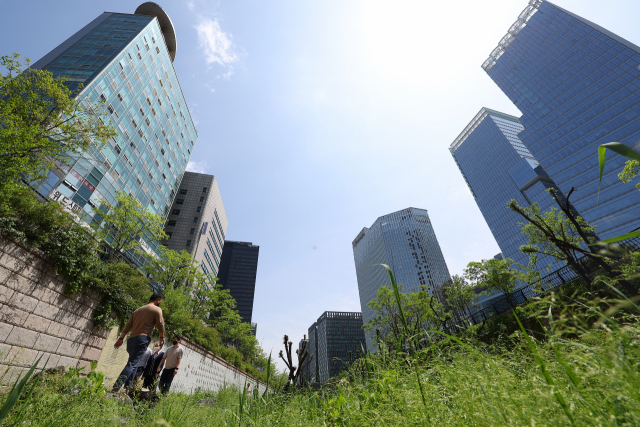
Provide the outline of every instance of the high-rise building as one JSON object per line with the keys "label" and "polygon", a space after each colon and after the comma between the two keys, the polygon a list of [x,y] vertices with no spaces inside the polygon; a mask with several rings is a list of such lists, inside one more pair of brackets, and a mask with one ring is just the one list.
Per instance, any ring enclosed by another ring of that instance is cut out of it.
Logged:
{"label": "high-rise building", "polygon": [[[391,287],[391,282],[385,269],[378,264],[386,264],[390,266],[397,282],[403,285],[403,292],[409,293],[418,291],[424,285],[433,296],[433,289],[444,284],[450,277],[447,267],[427,211],[423,209],[408,208],[378,218],[370,228],[364,228],[352,242],[363,322],[367,323],[374,318],[376,312],[367,305],[376,297],[376,293],[383,285]],[[366,335],[368,352],[376,352],[376,347],[371,336]]]}
{"label": "high-rise building", "polygon": [[617,176],[626,159],[621,156],[607,153],[607,163],[598,202],[598,172],[597,145],[617,141],[640,150],[640,83],[640,47],[587,20],[546,1],[532,0],[482,66],[491,78],[522,112],[520,120],[525,129],[518,134],[520,139],[554,182],[566,193],[572,187],[578,189],[571,198],[575,207],[587,221],[594,225],[600,238],[604,239],[630,231],[640,226],[640,194],[634,186],[621,183]]}
{"label": "high-rise building", "polygon": [[190,253],[208,276],[212,278],[218,276],[224,245],[224,240],[228,225],[228,221],[216,178],[212,175],[189,172],[185,172],[167,219],[165,226],[165,232],[170,238],[163,242],[168,248],[177,251],[185,250]]}
{"label": "high-rise building", "polygon": [[308,357],[313,356],[308,366],[304,366],[303,373],[307,381],[323,383],[332,377],[336,376],[361,354],[366,345],[363,324],[362,314],[357,312],[334,312],[328,311],[323,313],[309,329],[309,341],[308,346],[310,353]]}
{"label": "high-rise building", "polygon": [[[44,182],[39,190],[43,196],[62,201],[89,224],[94,221],[92,207],[102,207],[101,199],[114,204],[116,191],[121,191],[133,196],[145,207],[163,217],[167,215],[197,138],[197,134],[173,66],[176,53],[176,33],[168,15],[155,3],[147,2],[138,7],[134,14],[116,13],[103,13],[60,45],[33,64],[32,68],[50,71],[57,77],[64,77],[72,89],[82,88],[76,98],[92,102],[104,101],[110,114],[110,120],[119,135],[103,147],[92,149],[80,156],[69,154],[67,164],[60,163]],[[151,253],[156,247],[156,242],[141,242],[144,249]]]}
{"label": "high-rise building", "polygon": [[[258,264],[259,250],[259,246],[253,244],[248,242],[225,241],[220,264],[220,268],[218,273],[219,281],[223,288],[229,289],[231,296],[236,300],[238,311],[244,322],[251,323]],[[257,324],[253,329],[257,328]]]}
{"label": "high-rise building", "polygon": [[[518,118],[483,107],[479,112],[450,146],[451,153],[500,248],[502,255],[524,265],[528,264],[528,255],[519,251],[520,246],[528,244],[528,240],[522,233],[520,223],[525,222],[522,217],[508,208],[507,203],[514,198],[519,205],[526,207],[537,202],[543,211],[556,204],[547,190],[551,187],[561,193],[559,189],[527,148],[523,145],[518,136],[524,129]],[[546,272],[549,265],[553,271],[563,265],[553,258],[546,256],[540,256],[537,266],[541,272]]]}

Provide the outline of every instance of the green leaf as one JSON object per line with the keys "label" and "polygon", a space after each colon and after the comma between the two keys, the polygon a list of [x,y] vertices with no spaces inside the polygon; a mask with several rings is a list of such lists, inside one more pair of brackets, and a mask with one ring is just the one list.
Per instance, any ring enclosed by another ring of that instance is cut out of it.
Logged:
{"label": "green leaf", "polygon": [[599,179],[598,196],[598,200],[605,162],[606,149],[608,149],[623,156],[633,160],[640,161],[640,153],[632,149],[624,144],[617,142],[611,142],[609,143],[603,144],[598,147],[599,171]]}
{"label": "green leaf", "polygon": [[14,406],[17,402],[22,391],[22,390],[27,383],[29,379],[33,374],[34,371],[40,360],[43,356],[41,356],[22,379],[20,382],[15,385],[7,398],[0,409],[0,425],[2,424],[11,411]]}
{"label": "green leaf", "polygon": [[614,243],[628,239],[636,237],[640,237],[640,230],[636,230],[629,233],[624,234],[601,241],[594,243],[588,245],[591,246],[602,246],[607,244]]}

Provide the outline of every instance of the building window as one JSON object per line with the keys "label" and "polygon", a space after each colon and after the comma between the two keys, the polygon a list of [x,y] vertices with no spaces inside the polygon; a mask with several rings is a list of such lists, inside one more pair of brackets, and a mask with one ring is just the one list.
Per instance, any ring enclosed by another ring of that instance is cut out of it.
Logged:
{"label": "building window", "polygon": [[195,233],[195,229],[191,228],[193,229],[190,229],[190,234],[194,234]]}
{"label": "building window", "polygon": [[203,190],[203,192],[207,192],[207,187],[204,187]]}
{"label": "building window", "polygon": [[201,212],[201,207],[197,207],[197,212]]}
{"label": "building window", "polygon": [[187,247],[191,246],[191,240],[188,240],[186,243],[186,245]]}
{"label": "building window", "polygon": [[184,199],[177,199],[176,202],[178,204],[184,204]]}
{"label": "building window", "polygon": [[197,223],[198,221],[198,217],[194,217],[194,221],[192,222]]}
{"label": "building window", "polygon": [[178,215],[180,214],[180,210],[176,209],[175,208],[172,212],[173,215]]}
{"label": "building window", "polygon": [[201,197],[200,200],[200,202],[204,202],[204,197]]}
{"label": "building window", "polygon": [[174,226],[176,225],[176,221],[174,220],[169,220],[167,224],[167,226]]}
{"label": "building window", "polygon": [[167,236],[167,240],[171,238],[172,234],[171,232],[168,232],[166,233],[168,237]]}
{"label": "building window", "polygon": [[181,189],[180,192],[180,194],[186,195],[188,190],[186,189]]}

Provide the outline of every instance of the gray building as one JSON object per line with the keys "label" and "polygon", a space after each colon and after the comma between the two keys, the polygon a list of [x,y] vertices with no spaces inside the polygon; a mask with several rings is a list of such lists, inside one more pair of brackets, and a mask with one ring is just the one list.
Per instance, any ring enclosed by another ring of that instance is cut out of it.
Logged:
{"label": "gray building", "polygon": [[306,381],[324,383],[330,378],[335,376],[348,367],[350,363],[358,357],[366,346],[363,327],[362,314],[358,312],[336,312],[326,311],[312,325],[308,331],[309,342],[308,346],[310,354],[313,358],[303,371]]}
{"label": "gray building", "polygon": [[237,309],[244,322],[251,323],[255,333],[257,328],[257,324],[252,322],[252,316],[258,265],[259,251],[259,246],[249,242],[238,242],[225,240],[220,263],[220,267],[218,271],[219,283],[224,289],[228,289],[231,295],[236,301],[237,305]]}
{"label": "gray building", "polygon": [[169,236],[168,240],[162,242],[170,249],[178,251],[185,250],[192,254],[205,273],[211,277],[216,277],[220,267],[220,263],[228,221],[216,179],[213,175],[185,172],[167,219],[165,231]]}
{"label": "gray building", "polygon": [[[433,288],[440,286],[448,280],[450,275],[426,209],[408,208],[378,218],[370,228],[364,228],[352,242],[363,322],[367,323],[375,317],[375,312],[367,304],[376,297],[377,291],[384,285],[391,287],[391,283],[386,270],[379,264],[386,264],[390,266],[398,283],[403,284],[403,292],[408,293],[419,291],[421,286],[425,286],[433,296]],[[376,352],[376,347],[371,336],[366,335],[368,352]]]}

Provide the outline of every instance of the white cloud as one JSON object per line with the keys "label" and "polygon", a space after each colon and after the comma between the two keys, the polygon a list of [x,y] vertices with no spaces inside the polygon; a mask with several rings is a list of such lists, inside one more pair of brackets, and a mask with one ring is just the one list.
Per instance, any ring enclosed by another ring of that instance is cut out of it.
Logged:
{"label": "white cloud", "polygon": [[188,2],[187,1],[187,6],[190,11],[193,11],[195,9],[195,5],[193,0],[192,0]]}
{"label": "white cloud", "polygon": [[207,64],[211,64],[216,63],[225,67],[231,67],[231,64],[239,59],[238,55],[234,52],[235,46],[231,40],[231,35],[222,31],[219,24],[216,20],[207,19],[203,18],[194,28],[198,31],[199,46],[204,52]]}
{"label": "white cloud", "polygon": [[187,171],[197,173],[206,173],[207,167],[206,161],[197,162],[191,161],[189,161],[186,169]]}

